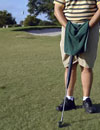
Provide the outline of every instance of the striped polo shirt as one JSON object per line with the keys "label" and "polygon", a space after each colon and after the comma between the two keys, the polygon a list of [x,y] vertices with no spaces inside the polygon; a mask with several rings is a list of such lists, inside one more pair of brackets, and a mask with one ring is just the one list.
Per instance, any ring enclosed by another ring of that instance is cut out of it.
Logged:
{"label": "striped polo shirt", "polygon": [[86,21],[91,19],[91,18],[95,13],[97,10],[97,4],[100,4],[100,0],[54,0],[54,3],[61,4],[63,4],[65,7],[63,11],[65,16],[67,19],[68,20],[73,21],[71,22],[79,23],[86,22]]}

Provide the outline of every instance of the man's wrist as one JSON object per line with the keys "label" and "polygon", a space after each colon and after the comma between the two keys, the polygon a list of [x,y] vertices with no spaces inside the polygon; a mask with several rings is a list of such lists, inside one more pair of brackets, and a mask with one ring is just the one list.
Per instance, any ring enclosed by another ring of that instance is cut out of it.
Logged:
{"label": "man's wrist", "polygon": [[90,28],[93,27],[93,23],[92,25],[91,21],[89,21],[89,26]]}
{"label": "man's wrist", "polygon": [[64,26],[65,29],[67,24],[67,23],[68,22],[64,23],[63,27]]}

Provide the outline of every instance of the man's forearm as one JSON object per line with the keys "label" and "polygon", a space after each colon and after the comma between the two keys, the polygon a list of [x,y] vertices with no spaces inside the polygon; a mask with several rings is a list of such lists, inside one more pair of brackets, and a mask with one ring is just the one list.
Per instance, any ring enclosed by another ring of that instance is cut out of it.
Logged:
{"label": "man's forearm", "polygon": [[89,22],[89,27],[92,27],[100,21],[100,9],[98,9],[96,13],[94,15]]}
{"label": "man's forearm", "polygon": [[63,8],[58,6],[59,5],[55,5],[55,7],[54,14],[59,22],[62,26],[66,27],[67,21],[67,20],[64,15],[63,12]]}

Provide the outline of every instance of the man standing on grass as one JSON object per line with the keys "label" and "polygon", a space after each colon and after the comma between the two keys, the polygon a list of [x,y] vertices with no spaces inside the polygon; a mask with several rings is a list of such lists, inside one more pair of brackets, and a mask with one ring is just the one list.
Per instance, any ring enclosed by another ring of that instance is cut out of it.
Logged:
{"label": "man standing on grass", "polygon": [[[96,108],[92,106],[92,102],[90,98],[90,93],[92,85],[93,79],[93,72],[92,70],[94,66],[94,63],[96,59],[98,45],[99,35],[99,25],[98,23],[100,19],[100,0],[54,0],[54,14],[62,26],[61,40],[60,44],[62,59],[65,69],[65,85],[66,83],[66,78],[68,70],[69,56],[65,54],[64,49],[64,48],[65,28],[67,24],[68,21],[70,21],[73,23],[78,24],[82,24],[88,21],[89,23],[89,33],[87,45],[87,51],[81,54],[77,57],[77,56],[74,57],[71,75],[71,78],[69,86],[66,97],[65,107],[64,110],[68,110],[75,109],[76,107],[74,100],[73,94],[75,82],[76,82],[76,72],[77,66],[79,63],[81,70],[81,79],[83,91],[83,107],[84,107],[86,112],[91,113],[92,113],[96,112]],[[62,111],[63,107],[63,101],[57,108],[58,111]]]}

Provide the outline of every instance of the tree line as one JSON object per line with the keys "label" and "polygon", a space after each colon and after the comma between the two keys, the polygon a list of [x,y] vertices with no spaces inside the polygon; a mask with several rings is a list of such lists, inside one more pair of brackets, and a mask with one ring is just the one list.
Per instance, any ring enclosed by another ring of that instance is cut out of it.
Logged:
{"label": "tree line", "polygon": [[16,24],[15,18],[13,18],[11,13],[8,13],[5,9],[4,11],[0,11],[0,27],[2,27],[8,25],[12,25]]}
{"label": "tree line", "polygon": [[[28,0],[28,5],[27,3],[28,9],[28,13],[29,11],[30,15],[28,15],[24,22],[24,25],[26,26],[30,25],[28,26],[41,25],[59,25],[59,24],[55,17],[54,16],[54,9],[53,0]],[[40,13],[41,15],[42,13],[46,15],[46,16],[49,21],[43,21],[37,18],[37,17]]]}
{"label": "tree line", "polygon": [[[23,24],[25,25],[23,26],[28,26],[43,25],[57,25],[59,24],[54,16],[54,9],[53,0],[28,0],[28,5],[27,3],[29,15],[27,16],[23,22],[20,23]],[[15,25],[16,23],[16,22],[15,18],[13,18],[11,13],[8,13],[5,9],[4,11],[0,11],[0,27],[2,27],[8,25]],[[36,17],[41,14],[45,14],[48,20],[49,21],[44,21]]]}
{"label": "tree line", "polygon": [[28,6],[27,4],[28,8],[28,12],[32,15],[37,16],[42,13],[45,14],[46,14],[46,16],[48,19],[49,20],[55,23],[56,22],[57,22],[55,17],[54,16],[54,9],[53,0],[28,0]]}

